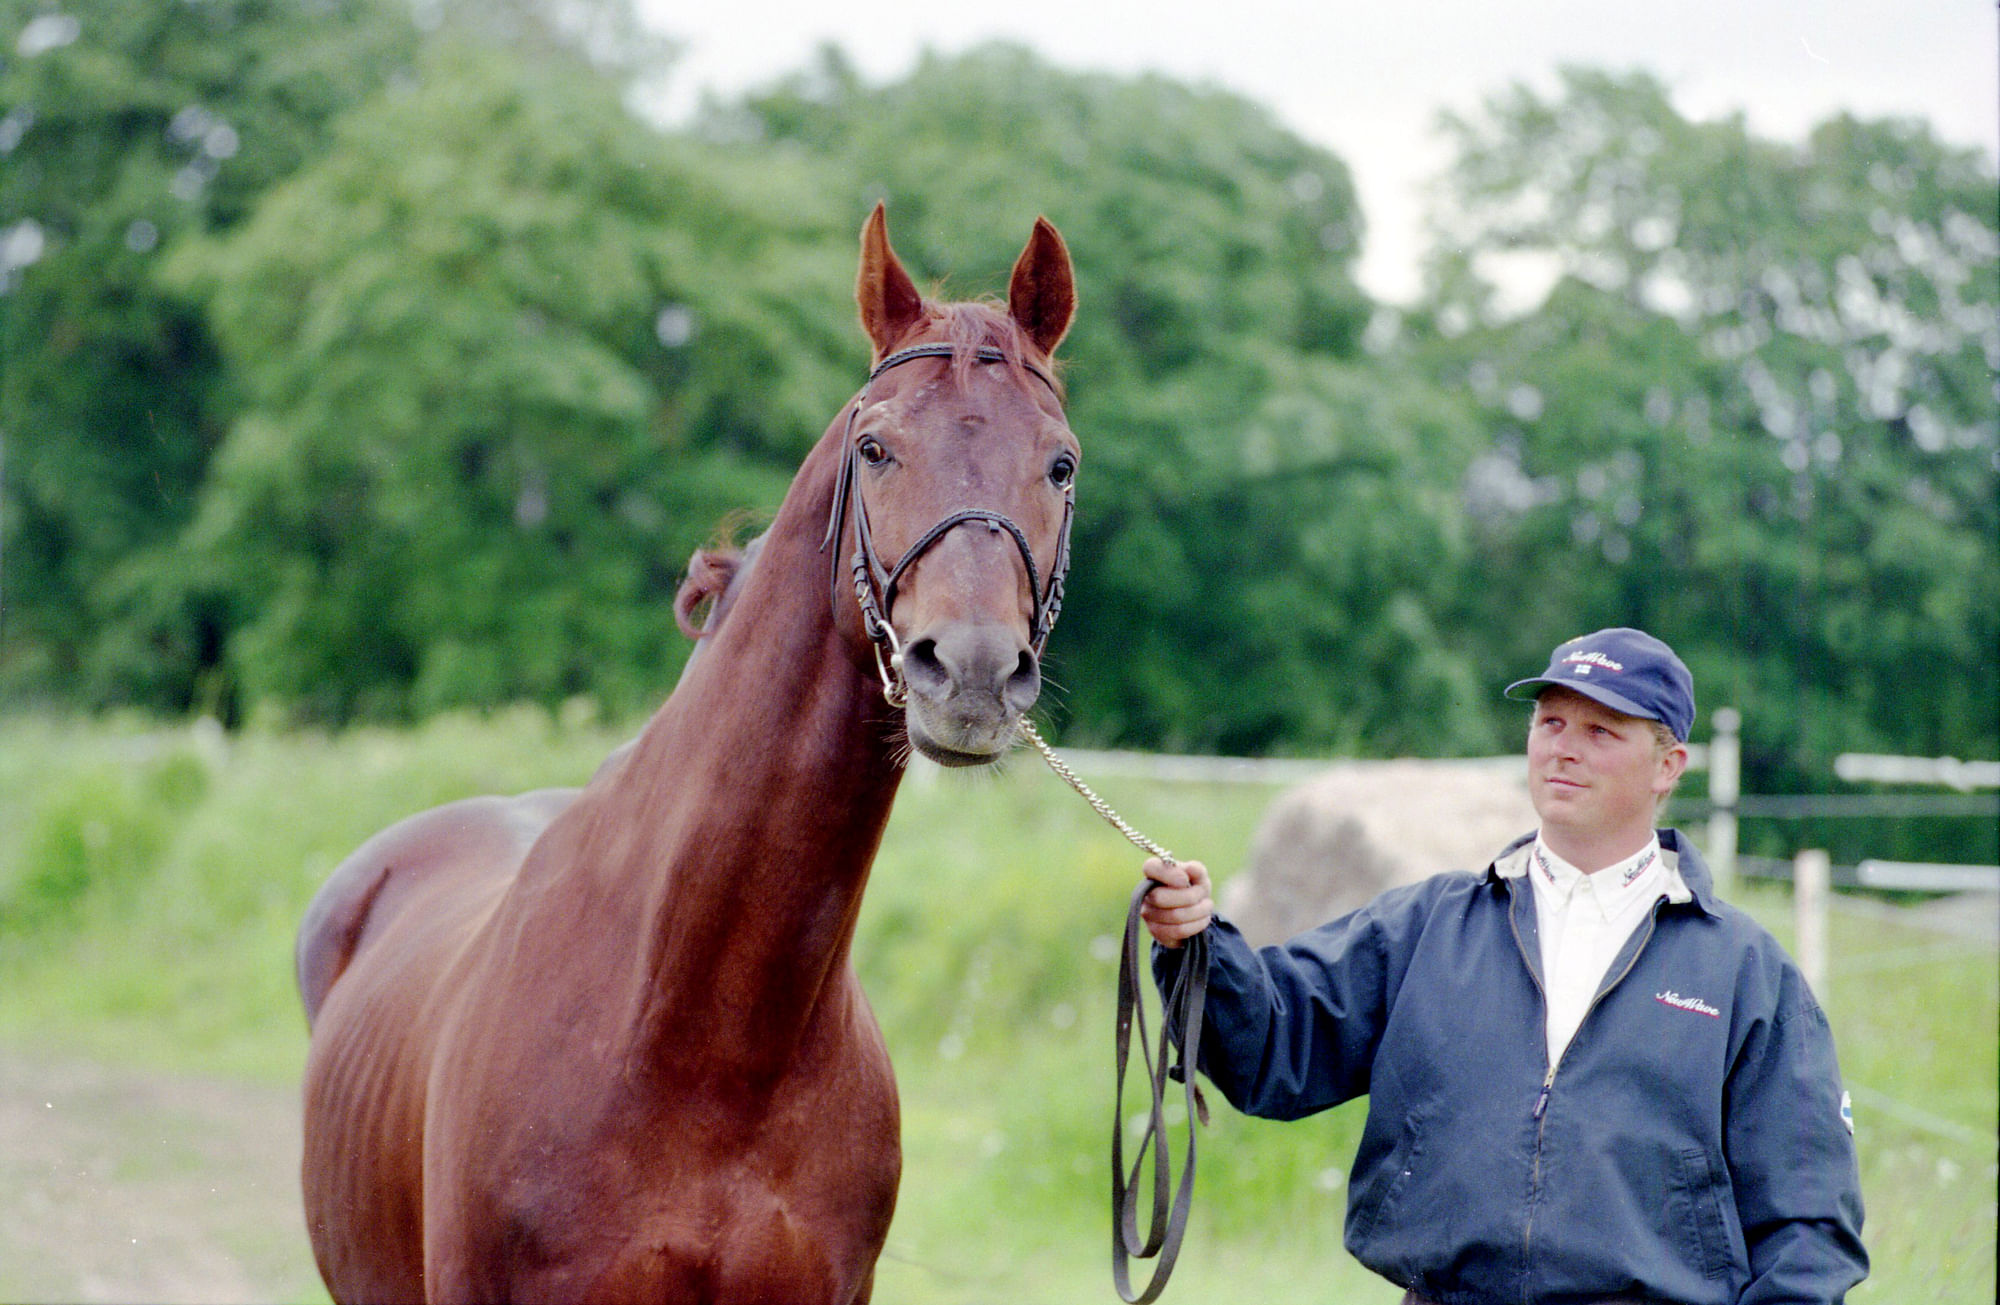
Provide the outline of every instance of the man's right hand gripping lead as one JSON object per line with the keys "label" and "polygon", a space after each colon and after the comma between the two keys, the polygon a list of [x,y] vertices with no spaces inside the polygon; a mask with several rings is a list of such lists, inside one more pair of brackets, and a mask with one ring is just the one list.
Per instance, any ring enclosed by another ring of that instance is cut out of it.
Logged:
{"label": "man's right hand gripping lead", "polygon": [[1141,908],[1142,921],[1157,942],[1168,948],[1179,948],[1189,938],[1206,929],[1214,913],[1209,874],[1200,861],[1170,861],[1155,857],[1144,862],[1143,874],[1158,885],[1149,892]]}

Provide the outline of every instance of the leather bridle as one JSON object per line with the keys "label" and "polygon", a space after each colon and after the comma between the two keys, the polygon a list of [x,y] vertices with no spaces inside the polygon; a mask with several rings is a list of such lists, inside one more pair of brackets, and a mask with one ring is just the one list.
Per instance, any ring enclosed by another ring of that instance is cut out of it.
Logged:
{"label": "leather bridle", "polygon": [[[984,521],[993,532],[1009,534],[1022,556],[1035,606],[1029,640],[1038,659],[1062,607],[1075,498],[1071,485],[1065,485],[1063,515],[1046,589],[1042,587],[1030,544],[1021,528],[999,511],[971,508],[947,515],[919,537],[892,567],[885,567],[874,546],[865,501],[858,482],[863,459],[853,431],[873,381],[892,368],[923,357],[955,357],[959,349],[945,342],[919,345],[890,354],[877,363],[850,408],[843,440],[846,445],[821,551],[834,547],[830,565],[830,597],[837,611],[840,600],[841,574],[838,544],[851,514],[856,544],[850,567],[853,589],[861,611],[864,629],[873,645],[885,695],[892,705],[901,706],[908,697],[902,675],[903,650],[890,621],[898,583],[911,566],[951,530],[967,522]],[[997,348],[979,347],[973,354],[979,364],[1005,363],[1007,355]],[[1046,371],[1021,359],[1018,363],[1060,398],[1060,391]]]}

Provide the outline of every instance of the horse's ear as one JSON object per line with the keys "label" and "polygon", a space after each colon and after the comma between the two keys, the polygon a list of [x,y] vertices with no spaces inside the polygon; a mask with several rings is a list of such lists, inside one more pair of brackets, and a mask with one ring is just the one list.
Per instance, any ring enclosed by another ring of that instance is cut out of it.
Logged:
{"label": "horse's ear", "polygon": [[1009,289],[1009,308],[1012,316],[1045,355],[1052,355],[1069,328],[1076,307],[1072,264],[1066,246],[1056,228],[1045,218],[1038,218],[1028,242],[1013,269]]}
{"label": "horse's ear", "polygon": [[923,314],[923,300],[889,243],[885,207],[879,201],[866,221],[861,233],[861,254],[856,293],[861,322],[870,339],[879,361]]}

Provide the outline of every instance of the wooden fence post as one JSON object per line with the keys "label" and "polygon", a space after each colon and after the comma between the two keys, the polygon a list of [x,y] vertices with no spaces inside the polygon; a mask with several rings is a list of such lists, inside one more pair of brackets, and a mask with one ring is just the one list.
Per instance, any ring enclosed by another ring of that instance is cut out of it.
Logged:
{"label": "wooden fence post", "polygon": [[1828,901],[1830,894],[1830,856],[1825,850],[1807,849],[1795,855],[1793,879],[1797,962],[1815,996],[1823,1003],[1827,997],[1828,957]]}
{"label": "wooden fence post", "polygon": [[1733,889],[1736,872],[1738,829],[1737,805],[1740,797],[1740,713],[1734,708],[1724,707],[1712,712],[1713,735],[1708,752],[1709,789],[1712,811],[1708,821],[1707,851],[1711,872],[1717,892],[1724,895]]}

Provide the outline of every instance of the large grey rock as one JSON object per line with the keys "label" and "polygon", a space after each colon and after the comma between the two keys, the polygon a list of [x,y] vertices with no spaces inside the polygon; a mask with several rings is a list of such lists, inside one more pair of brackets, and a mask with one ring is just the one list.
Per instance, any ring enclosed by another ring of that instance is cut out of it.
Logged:
{"label": "large grey rock", "polygon": [[1508,841],[1538,824],[1526,788],[1523,757],[1441,761],[1407,760],[1341,763],[1281,794],[1269,807],[1253,839],[1247,867],[1224,887],[1220,907],[1255,946],[1278,941],[1363,905],[1381,891],[1447,870],[1482,870]]}

